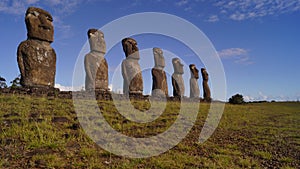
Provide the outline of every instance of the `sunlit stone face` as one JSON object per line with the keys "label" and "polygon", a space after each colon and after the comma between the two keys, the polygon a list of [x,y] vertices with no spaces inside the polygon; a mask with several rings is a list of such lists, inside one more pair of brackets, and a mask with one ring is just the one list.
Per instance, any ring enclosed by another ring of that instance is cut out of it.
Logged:
{"label": "sunlit stone face", "polygon": [[136,40],[135,40],[131,38],[124,38],[122,41],[123,50],[126,56],[126,57],[134,59],[140,59],[139,52],[137,51],[139,51]]}
{"label": "sunlit stone face", "polygon": [[89,29],[88,31],[88,35],[89,39],[90,49],[91,51],[95,51],[105,54],[106,52],[106,44],[104,38],[104,34],[100,30],[94,29]]}
{"label": "sunlit stone face", "polygon": [[189,65],[189,67],[193,77],[197,79],[199,78],[199,71],[194,64],[190,64],[192,65]]}
{"label": "sunlit stone face", "polygon": [[178,58],[173,58],[175,59],[172,59],[173,66],[174,68],[174,72],[179,74],[183,74],[184,73],[183,66],[184,66],[180,61]]}
{"label": "sunlit stone face", "polygon": [[164,68],[165,66],[165,62],[163,54],[163,51],[159,48],[153,48],[154,57],[155,61],[155,67],[159,67]]}
{"label": "sunlit stone face", "polygon": [[208,79],[208,74],[205,68],[201,68],[201,71],[203,80],[207,81]]}
{"label": "sunlit stone face", "polygon": [[33,7],[29,7],[27,10],[25,18],[26,25],[27,29],[27,33],[28,39],[38,39],[44,41],[53,42],[54,38],[52,37],[54,36],[53,19],[51,15],[46,11],[42,9]]}

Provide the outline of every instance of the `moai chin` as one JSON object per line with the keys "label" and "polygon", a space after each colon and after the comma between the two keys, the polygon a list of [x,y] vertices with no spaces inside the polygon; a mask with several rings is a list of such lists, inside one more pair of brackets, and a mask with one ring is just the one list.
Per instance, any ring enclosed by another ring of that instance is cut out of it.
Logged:
{"label": "moai chin", "polygon": [[167,79],[166,74],[164,70],[165,64],[164,56],[163,55],[163,51],[159,48],[153,48],[154,59],[155,63],[155,66],[156,67],[152,68],[152,81],[153,79],[152,88],[152,96],[161,96],[163,97],[168,96],[168,92]]}
{"label": "moai chin", "polygon": [[52,22],[53,22],[52,16],[46,11],[42,9],[34,7],[29,7],[26,12],[25,19],[26,26],[27,30],[27,40],[20,43],[18,47],[17,53],[17,57],[18,65],[21,75],[21,85],[24,87],[54,87],[55,82],[56,66],[56,54],[54,49],[50,45],[53,41],[54,30]]}
{"label": "moai chin", "polygon": [[94,29],[89,29],[87,33],[89,40],[90,47],[90,51],[89,53],[85,55],[85,59],[84,62],[86,74],[85,83],[85,89],[88,91],[94,90],[99,91],[107,91],[109,90],[108,85],[108,65],[106,60],[104,56],[106,52],[106,44],[104,38],[104,34],[100,30]]}
{"label": "moai chin", "polygon": [[123,93],[126,94],[142,94],[143,92],[143,83],[142,74],[140,66],[138,62],[140,58],[139,54],[139,50],[137,44],[137,42],[132,38],[124,38],[122,41],[122,45],[124,53],[125,53],[126,59],[123,60],[122,65],[122,75],[124,80],[123,85]]}
{"label": "moai chin", "polygon": [[190,98],[199,98],[200,96],[200,91],[198,82],[199,76],[199,71],[194,64],[190,64],[189,66],[191,74],[190,81]]}
{"label": "moai chin", "polygon": [[184,72],[183,70],[183,66],[185,66],[180,62],[179,58],[173,58],[172,61],[173,66],[174,70],[174,73],[172,75],[172,80],[173,92],[173,96],[176,97],[182,97],[184,96],[185,88],[183,78],[182,76]]}
{"label": "moai chin", "polygon": [[205,68],[201,68],[201,72],[203,80],[203,84],[202,82],[203,88],[203,93],[204,101],[210,102],[212,100],[211,98],[211,94],[210,89],[208,84],[208,80],[209,80],[208,74]]}

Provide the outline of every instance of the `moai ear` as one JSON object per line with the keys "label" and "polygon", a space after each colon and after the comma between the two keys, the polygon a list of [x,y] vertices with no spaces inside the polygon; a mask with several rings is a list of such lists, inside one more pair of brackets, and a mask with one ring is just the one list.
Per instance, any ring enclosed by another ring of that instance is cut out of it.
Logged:
{"label": "moai ear", "polygon": [[90,33],[90,35],[89,33],[90,37],[96,37],[95,33]]}

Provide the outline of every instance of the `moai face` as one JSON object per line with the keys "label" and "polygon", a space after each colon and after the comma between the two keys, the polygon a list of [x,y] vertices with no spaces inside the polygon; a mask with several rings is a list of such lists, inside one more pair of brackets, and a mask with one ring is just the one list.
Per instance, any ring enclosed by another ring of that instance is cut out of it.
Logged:
{"label": "moai face", "polygon": [[194,78],[199,79],[199,71],[194,64],[190,64],[189,66],[191,73]]}
{"label": "moai face", "polygon": [[208,78],[208,74],[205,68],[201,68],[201,71],[203,80],[206,80],[207,82]]}
{"label": "moai face", "polygon": [[183,66],[185,66],[181,63],[179,58],[174,58],[173,60],[172,58],[172,63],[174,68],[174,72],[178,74],[183,74],[184,73]]}
{"label": "moai face", "polygon": [[105,54],[106,52],[106,44],[104,38],[104,34],[100,30],[94,29],[89,29],[87,35],[88,33],[89,42],[90,46],[90,50],[93,51],[99,52]]}
{"label": "moai face", "polygon": [[153,51],[155,63],[155,67],[157,67],[164,68],[165,66],[165,59],[164,61],[163,51],[159,48],[153,48]]}
{"label": "moai face", "polygon": [[137,48],[137,43],[134,39],[130,38],[126,38],[122,40],[122,44],[124,53],[125,53],[126,57],[129,57],[134,59],[138,59],[140,58],[139,54],[138,50],[139,52],[138,46]]}
{"label": "moai face", "polygon": [[28,39],[38,39],[44,41],[53,42],[54,38],[53,39],[54,32],[53,23],[52,25],[53,20],[52,16],[46,11],[42,9],[34,7],[29,7],[26,12],[25,21],[27,29],[27,33]]}

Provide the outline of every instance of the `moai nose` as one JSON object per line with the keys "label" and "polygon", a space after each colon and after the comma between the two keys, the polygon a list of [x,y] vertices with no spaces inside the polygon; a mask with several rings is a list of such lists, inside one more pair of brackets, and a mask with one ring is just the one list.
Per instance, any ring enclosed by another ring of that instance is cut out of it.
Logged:
{"label": "moai nose", "polygon": [[46,16],[42,15],[39,15],[39,19],[41,22],[40,28],[41,27],[43,27],[45,29],[51,29],[51,27],[47,21],[47,20]]}

